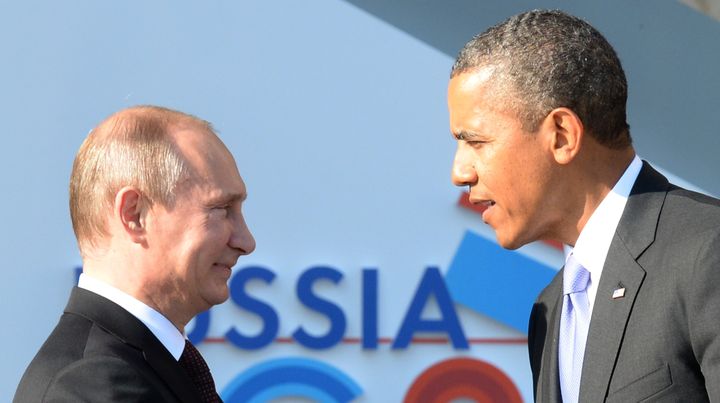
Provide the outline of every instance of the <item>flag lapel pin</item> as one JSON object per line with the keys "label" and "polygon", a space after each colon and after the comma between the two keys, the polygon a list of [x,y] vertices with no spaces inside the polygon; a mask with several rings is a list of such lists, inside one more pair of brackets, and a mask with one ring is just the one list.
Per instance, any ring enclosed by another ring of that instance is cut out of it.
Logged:
{"label": "flag lapel pin", "polygon": [[625,295],[625,291],[626,289],[621,285],[623,284],[619,284],[617,288],[613,291],[612,298],[615,299],[623,298]]}

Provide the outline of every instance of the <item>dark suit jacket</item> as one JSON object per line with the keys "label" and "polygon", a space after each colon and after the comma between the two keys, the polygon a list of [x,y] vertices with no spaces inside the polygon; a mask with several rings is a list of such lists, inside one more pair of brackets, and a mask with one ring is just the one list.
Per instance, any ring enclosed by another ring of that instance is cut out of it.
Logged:
{"label": "dark suit jacket", "polygon": [[[580,390],[580,402],[720,402],[720,201],[670,185],[666,179],[645,163],[633,188],[611,244],[599,283],[587,339]],[[562,303],[562,270],[540,295],[533,308],[529,328],[529,352],[537,402],[561,402],[558,369],[558,332]],[[626,288],[624,298],[612,299],[613,289]]]}
{"label": "dark suit jacket", "polygon": [[187,375],[168,351],[143,323],[118,305],[105,298],[84,289],[74,288],[65,311],[56,327],[28,367],[18,387],[13,402],[18,403],[59,402],[176,402],[191,403],[200,402],[200,398]]}

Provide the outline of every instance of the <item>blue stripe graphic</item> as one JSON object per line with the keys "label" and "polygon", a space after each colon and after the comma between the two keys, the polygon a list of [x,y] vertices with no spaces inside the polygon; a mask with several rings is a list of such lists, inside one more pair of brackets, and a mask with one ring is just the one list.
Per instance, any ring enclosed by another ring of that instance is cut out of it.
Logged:
{"label": "blue stripe graphic", "polygon": [[557,272],[556,269],[529,258],[519,253],[504,249],[497,244],[471,231],[467,231],[449,267],[445,280],[453,300],[526,334],[529,316],[534,302],[539,293],[552,279]]}

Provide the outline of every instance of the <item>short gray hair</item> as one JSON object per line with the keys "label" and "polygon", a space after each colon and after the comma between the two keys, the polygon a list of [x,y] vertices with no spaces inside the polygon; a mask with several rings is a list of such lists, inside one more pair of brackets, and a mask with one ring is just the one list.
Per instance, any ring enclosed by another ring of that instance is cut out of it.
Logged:
{"label": "short gray hair", "polygon": [[452,68],[451,77],[485,67],[494,67],[492,80],[520,119],[525,130],[535,131],[542,120],[553,108],[567,107],[578,115],[591,136],[605,146],[616,149],[628,147],[632,143],[626,118],[627,82],[619,59],[611,45],[599,32],[585,21],[560,11],[548,10],[535,10],[514,16],[476,36],[466,44],[460,52]]}

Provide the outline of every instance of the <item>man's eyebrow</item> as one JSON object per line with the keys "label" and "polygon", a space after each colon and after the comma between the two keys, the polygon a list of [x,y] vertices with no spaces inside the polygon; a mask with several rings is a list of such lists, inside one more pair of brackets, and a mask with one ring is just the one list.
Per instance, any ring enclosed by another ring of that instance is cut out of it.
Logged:
{"label": "man's eyebrow", "polygon": [[461,132],[453,133],[454,137],[458,140],[463,140],[474,139],[480,137],[482,137],[478,134],[473,132],[467,131],[459,131]]}
{"label": "man's eyebrow", "polygon": [[221,205],[230,203],[238,201],[242,202],[247,199],[247,193],[227,193],[214,198],[209,201],[209,204],[214,205]]}

